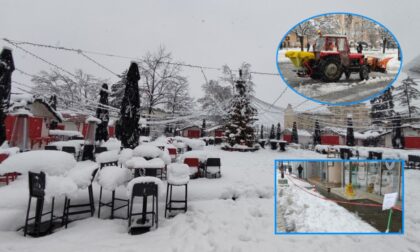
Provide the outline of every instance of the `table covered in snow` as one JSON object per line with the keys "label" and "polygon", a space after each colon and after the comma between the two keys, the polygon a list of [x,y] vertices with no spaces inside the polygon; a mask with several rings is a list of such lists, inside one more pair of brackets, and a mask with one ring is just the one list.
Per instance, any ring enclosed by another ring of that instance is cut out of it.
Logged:
{"label": "table covered in snow", "polygon": [[160,158],[154,158],[150,160],[146,160],[145,158],[141,157],[135,156],[125,162],[125,166],[129,169],[130,169],[134,170],[135,176],[135,177],[139,177],[141,174],[141,170],[144,170],[144,175],[149,176],[157,176],[157,170],[160,170],[161,177],[162,177],[163,171],[166,165],[164,161]]}

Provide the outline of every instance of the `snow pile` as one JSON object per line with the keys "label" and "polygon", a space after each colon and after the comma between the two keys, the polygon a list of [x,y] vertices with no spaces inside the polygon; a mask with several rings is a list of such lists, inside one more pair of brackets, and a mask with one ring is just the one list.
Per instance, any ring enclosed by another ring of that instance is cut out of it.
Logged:
{"label": "snow pile", "polygon": [[135,148],[133,154],[135,156],[139,156],[149,158],[153,158],[161,156],[162,150],[155,146],[151,144],[141,144]]}
{"label": "snow pile", "polygon": [[0,154],[7,154],[9,156],[19,153],[20,151],[19,147],[13,147],[9,148],[0,148]]}
{"label": "snow pile", "polygon": [[138,177],[133,179],[128,183],[127,188],[127,193],[128,197],[131,197],[132,193],[133,186],[136,184],[145,183],[154,183],[158,185],[158,195],[161,196],[164,194],[165,190],[164,184],[163,183],[159,178],[155,177],[148,176],[144,176],[142,177]]}
{"label": "snow pile", "polygon": [[99,164],[100,163],[117,162],[119,159],[119,150],[109,150],[111,151],[107,151],[97,154],[96,156],[96,160]]}
{"label": "snow pile", "polygon": [[133,150],[128,148],[124,148],[126,149],[122,149],[119,155],[118,162],[119,165],[125,165],[126,161],[132,158],[133,156]]}
{"label": "snow pile", "polygon": [[143,168],[147,165],[147,161],[142,157],[132,157],[132,158],[128,160],[125,162],[125,166],[130,169]]}
{"label": "snow pile", "polygon": [[163,160],[165,164],[170,164],[172,160],[172,158],[167,148],[165,148],[161,153],[160,157],[159,155],[160,159],[162,159]]}
{"label": "snow pile", "polygon": [[183,142],[189,147],[193,150],[202,150],[204,148],[205,144],[206,143],[202,140],[198,139],[192,139],[178,136],[174,138],[176,139],[175,140]]}
{"label": "snow pile", "polygon": [[76,166],[76,161],[73,155],[68,153],[59,151],[41,150],[35,150],[21,153],[13,155],[8,158],[0,164],[0,170],[2,173],[11,172],[19,172],[26,175],[29,171],[36,172],[40,172],[42,171],[51,176],[58,175],[64,175],[70,170]]}
{"label": "snow pile", "polygon": [[155,158],[147,161],[142,157],[134,157],[125,162],[126,167],[131,169],[148,168],[153,168],[160,169],[165,167],[165,164],[163,160],[159,158]]}
{"label": "snow pile", "polygon": [[140,136],[139,139],[139,143],[149,143],[151,141],[150,137],[146,136]]}
{"label": "snow pile", "polygon": [[[377,230],[362,220],[357,216],[344,208],[330,201],[319,199],[324,197],[315,192],[304,188],[295,186],[291,181],[291,177],[288,178],[290,187],[279,189],[278,206],[279,215],[282,215],[286,229],[291,232],[379,232]],[[341,220],[339,221],[331,221],[333,220]]]}
{"label": "snow pile", "polygon": [[94,123],[99,124],[102,122],[99,118],[92,116],[88,116],[90,117],[86,118],[85,122],[86,124],[90,123]]}
{"label": "snow pile", "polygon": [[62,147],[67,146],[74,147],[77,153],[78,152],[81,150],[81,146],[84,142],[84,140],[70,140],[68,141],[60,141],[52,142],[47,145],[52,146],[56,146],[58,150],[62,150]]}
{"label": "snow pile", "polygon": [[211,154],[210,154],[207,152],[199,150],[194,150],[186,152],[179,156],[179,158],[180,162],[184,162],[184,159],[187,158],[197,158],[201,161],[199,162],[206,162],[207,158],[212,157],[217,158],[218,156],[219,155]]}
{"label": "snow pile", "polygon": [[182,185],[188,183],[190,178],[190,169],[188,165],[184,164],[176,163],[174,163],[167,166],[167,180],[169,184],[180,185]]}
{"label": "snow pile", "polygon": [[72,196],[73,195],[77,192],[78,188],[76,184],[72,179],[68,177],[58,176],[52,176],[46,175],[46,183],[45,194],[47,198],[52,197]]}
{"label": "snow pile", "polygon": [[131,178],[131,174],[129,170],[125,168],[121,168],[116,166],[107,166],[102,168],[99,172],[98,178],[98,182],[103,188],[108,190],[111,191],[115,190],[116,188],[126,183]]}
{"label": "snow pile", "polygon": [[22,115],[33,116],[28,106],[34,102],[34,96],[29,94],[12,94],[10,98],[10,105],[9,110],[11,114],[16,115]]}
{"label": "snow pile", "polygon": [[114,138],[109,138],[108,141],[107,141],[101,145],[101,147],[105,147],[109,150],[120,150],[121,146],[121,142],[118,139]]}
{"label": "snow pile", "polygon": [[399,59],[397,58],[393,57],[395,58],[393,58],[387,63],[386,68],[386,72],[391,74],[395,74],[399,71],[401,64],[401,62],[397,60]]}
{"label": "snow pile", "polygon": [[80,162],[77,162],[77,163],[76,167],[75,167],[68,172],[67,177],[71,179],[76,184],[79,189],[84,189],[88,187],[90,185],[93,178],[92,177],[94,170],[99,168],[99,164],[96,163],[91,161],[84,161]]}
{"label": "snow pile", "polygon": [[82,133],[78,131],[66,130],[49,130],[49,135],[58,136],[75,137],[83,137]]}

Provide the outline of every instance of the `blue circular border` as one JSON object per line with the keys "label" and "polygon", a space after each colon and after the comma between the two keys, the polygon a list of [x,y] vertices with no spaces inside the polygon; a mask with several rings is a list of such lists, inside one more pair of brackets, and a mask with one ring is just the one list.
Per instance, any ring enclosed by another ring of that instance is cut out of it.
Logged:
{"label": "blue circular border", "polygon": [[[346,106],[350,105],[359,104],[365,102],[381,95],[387,91],[395,82],[398,78],[400,73],[403,66],[403,52],[399,42],[393,33],[386,27],[381,23],[373,19],[360,14],[357,14],[349,12],[330,12],[326,13],[320,14],[304,19],[291,28],[287,32],[283,37],[277,47],[276,52],[276,63],[277,69],[282,79],[287,86],[296,93],[301,96],[316,103],[333,106]],[[309,20],[313,19],[317,17],[329,15],[334,15],[334,14],[338,15],[343,14],[349,14],[355,16],[361,17],[371,21],[379,25],[387,30],[391,34],[393,38],[396,42],[400,51],[401,62],[400,67],[397,73],[392,81],[381,91],[375,94],[364,99],[350,102],[346,102],[336,103],[326,102],[318,100],[308,97],[301,93],[300,93],[289,85],[288,81],[286,81],[280,68],[278,61],[278,53],[281,45],[285,39],[288,34],[300,24]]]}

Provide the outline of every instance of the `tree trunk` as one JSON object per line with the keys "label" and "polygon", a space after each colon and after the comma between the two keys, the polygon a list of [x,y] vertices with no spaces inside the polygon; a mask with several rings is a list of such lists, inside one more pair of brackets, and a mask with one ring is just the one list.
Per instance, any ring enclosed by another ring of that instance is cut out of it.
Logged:
{"label": "tree trunk", "polygon": [[304,51],[304,36],[299,36],[300,43],[301,47],[301,51]]}

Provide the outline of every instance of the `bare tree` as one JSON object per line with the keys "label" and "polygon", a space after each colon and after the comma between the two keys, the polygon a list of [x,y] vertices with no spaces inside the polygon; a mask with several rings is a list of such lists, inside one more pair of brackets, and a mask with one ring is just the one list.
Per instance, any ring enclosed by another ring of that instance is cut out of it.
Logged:
{"label": "bare tree", "polygon": [[142,86],[140,92],[144,94],[147,110],[149,115],[153,113],[153,108],[159,105],[164,104],[167,102],[166,98],[168,89],[170,85],[177,81],[180,76],[180,71],[181,69],[179,65],[173,61],[171,53],[167,52],[164,47],[160,47],[157,52],[153,53],[148,52],[139,64],[140,75],[142,76],[141,81]]}
{"label": "bare tree", "polygon": [[312,34],[314,34],[315,28],[312,22],[309,21],[298,24],[296,27],[293,31],[299,39],[301,48],[301,51],[304,51],[304,38],[305,36],[309,37]]}
{"label": "bare tree", "polygon": [[189,92],[188,82],[186,78],[182,77],[178,77],[174,82],[170,84],[167,90],[166,99],[166,108],[170,110],[170,111],[173,115],[177,113],[182,113],[190,110],[191,106],[192,106],[193,100],[190,96],[188,90]]}
{"label": "bare tree", "polygon": [[222,86],[218,81],[214,80],[210,80],[210,81],[204,84],[202,88],[204,92],[204,96],[197,100],[201,105],[202,110],[206,112],[209,117],[220,124],[223,124],[223,119],[229,106],[229,103],[233,96],[232,89],[230,86]]}
{"label": "bare tree", "polygon": [[98,96],[99,91],[101,88],[102,83],[106,82],[106,80],[97,78],[90,74],[85,73],[79,69],[74,72],[76,77],[77,78],[71,78],[62,74],[56,70],[50,70],[50,72],[42,71],[36,76],[32,78],[32,82],[36,85],[33,89],[34,93],[49,95],[53,94],[62,99],[57,105],[62,108],[79,106],[87,101],[96,101]]}

